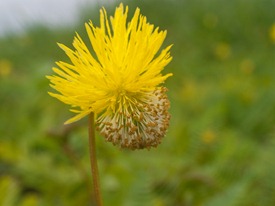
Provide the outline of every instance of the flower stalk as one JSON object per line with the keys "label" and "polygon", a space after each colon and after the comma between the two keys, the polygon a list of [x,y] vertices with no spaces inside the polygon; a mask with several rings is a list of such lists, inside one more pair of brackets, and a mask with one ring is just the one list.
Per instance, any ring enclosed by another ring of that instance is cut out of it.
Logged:
{"label": "flower stalk", "polygon": [[96,204],[96,206],[102,206],[103,204],[101,196],[99,178],[98,167],[97,163],[96,150],[95,131],[94,117],[94,113],[91,112],[89,115],[89,127],[88,125],[89,131],[89,144],[90,160],[91,168],[93,183],[93,191]]}

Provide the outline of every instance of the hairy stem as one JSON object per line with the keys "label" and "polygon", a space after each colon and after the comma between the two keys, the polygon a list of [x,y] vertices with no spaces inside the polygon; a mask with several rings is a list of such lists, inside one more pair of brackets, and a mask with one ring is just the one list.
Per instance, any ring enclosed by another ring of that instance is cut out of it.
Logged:
{"label": "hairy stem", "polygon": [[92,174],[93,182],[94,195],[96,203],[96,206],[101,206],[103,205],[100,191],[99,178],[98,168],[97,163],[96,152],[95,133],[94,117],[94,113],[91,113],[89,116],[89,144],[90,158],[91,170]]}

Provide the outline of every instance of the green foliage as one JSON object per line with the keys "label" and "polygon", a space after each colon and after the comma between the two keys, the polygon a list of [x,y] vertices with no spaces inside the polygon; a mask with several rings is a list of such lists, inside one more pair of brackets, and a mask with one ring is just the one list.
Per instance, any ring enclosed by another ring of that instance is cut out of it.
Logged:
{"label": "green foliage", "polygon": [[[275,205],[275,88],[275,41],[270,32],[275,20],[275,1],[271,0],[260,1],[256,0],[210,1],[189,0],[181,1],[166,1],[149,0],[145,1],[129,1],[131,14],[138,5],[151,23],[168,30],[166,44],[174,43],[172,51],[173,60],[166,70],[175,74],[167,82],[171,104],[172,119],[168,134],[158,148],[147,151],[132,151],[122,150],[107,143],[98,135],[97,146],[101,184],[105,205],[139,206],[201,205],[212,206],[271,206]],[[0,115],[0,206],[38,206],[59,205],[63,206],[92,205],[87,133],[87,120],[64,127],[62,123],[70,117],[68,107],[50,97],[47,93],[50,89],[45,75],[51,74],[51,68],[56,60],[66,60],[65,56],[54,42],[61,42],[70,46],[75,30],[85,37],[83,21],[74,30],[66,29],[53,31],[42,27],[34,27],[23,35],[13,35],[0,39]],[[83,14],[83,19],[98,19],[98,11],[86,9],[87,17]],[[112,14],[114,5],[106,9]]]}

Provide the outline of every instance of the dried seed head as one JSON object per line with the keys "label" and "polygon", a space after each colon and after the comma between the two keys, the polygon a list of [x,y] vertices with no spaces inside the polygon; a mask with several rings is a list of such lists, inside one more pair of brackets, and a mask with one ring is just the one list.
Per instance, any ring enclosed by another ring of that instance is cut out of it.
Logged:
{"label": "dried seed head", "polygon": [[[161,87],[152,92],[148,92],[144,95],[142,99],[134,99],[132,98],[130,103],[125,104],[125,101],[119,101],[117,108],[120,110],[114,113],[112,112],[106,112],[99,116],[96,122],[98,131],[104,136],[107,141],[111,142],[115,145],[118,145],[123,148],[138,149],[157,147],[157,145],[161,143],[161,140],[165,135],[169,125],[170,115],[168,111],[170,104],[166,94],[167,89],[165,87]],[[124,102],[123,106],[121,102]]]}

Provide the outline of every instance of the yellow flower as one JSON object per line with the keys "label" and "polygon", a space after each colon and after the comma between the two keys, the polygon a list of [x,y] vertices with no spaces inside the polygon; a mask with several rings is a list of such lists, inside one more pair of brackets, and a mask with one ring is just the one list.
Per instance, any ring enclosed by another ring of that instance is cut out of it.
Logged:
{"label": "yellow flower", "polygon": [[58,44],[65,52],[70,59],[72,63],[57,62],[58,68],[53,68],[53,71],[59,75],[48,76],[51,82],[51,87],[58,91],[58,94],[49,92],[49,94],[63,102],[72,106],[71,111],[78,114],[64,123],[71,123],[80,119],[92,112],[97,116],[96,122],[97,128],[106,139],[116,145],[133,149],[156,146],[159,144],[161,139],[165,134],[168,127],[170,116],[168,112],[169,104],[166,94],[166,88],[158,86],[165,81],[171,74],[162,75],[161,72],[164,68],[172,59],[169,52],[171,45],[165,48],[159,54],[158,52],[166,36],[166,31],[161,31],[153,25],[148,23],[146,17],[141,15],[139,8],[137,8],[131,21],[127,23],[128,6],[124,9],[123,4],[116,8],[114,16],[108,19],[106,11],[104,8],[100,10],[100,27],[95,27],[91,21],[85,24],[86,28],[96,58],[91,52],[77,33],[73,41],[74,51],[64,45]]}
{"label": "yellow flower", "polygon": [[203,141],[208,144],[213,142],[215,140],[216,136],[215,132],[209,129],[205,131],[201,134],[203,135],[201,136]]}
{"label": "yellow flower", "polygon": [[229,44],[224,42],[220,42],[222,43],[217,44],[214,51],[217,58],[221,60],[225,60],[228,59],[231,54],[231,48]]}
{"label": "yellow flower", "polygon": [[10,74],[12,70],[12,63],[9,61],[5,59],[0,59],[0,77],[5,77],[9,75],[10,75]]}
{"label": "yellow flower", "polygon": [[273,43],[275,43],[275,22],[271,27],[269,33],[270,38]]}
{"label": "yellow flower", "polygon": [[250,59],[244,59],[240,64],[240,68],[242,72],[248,75],[252,73],[255,68],[255,66],[254,62]]}

